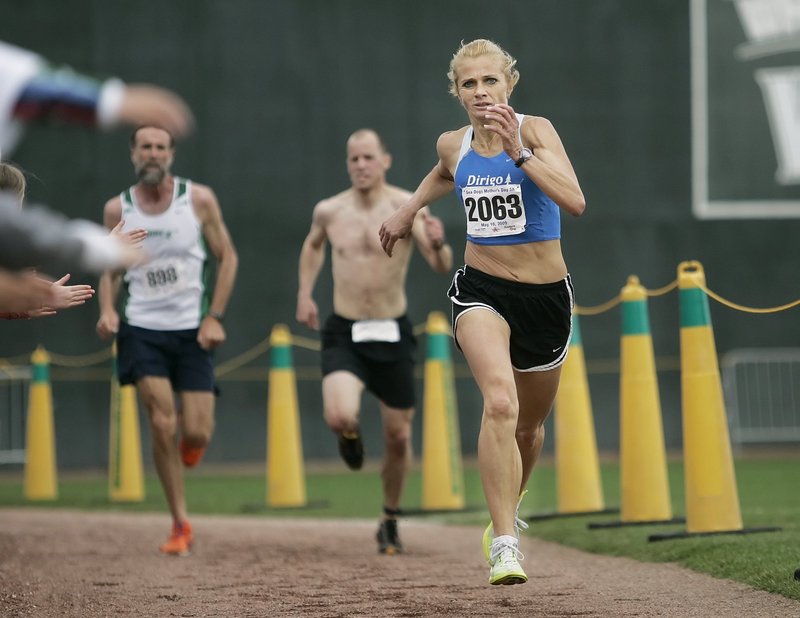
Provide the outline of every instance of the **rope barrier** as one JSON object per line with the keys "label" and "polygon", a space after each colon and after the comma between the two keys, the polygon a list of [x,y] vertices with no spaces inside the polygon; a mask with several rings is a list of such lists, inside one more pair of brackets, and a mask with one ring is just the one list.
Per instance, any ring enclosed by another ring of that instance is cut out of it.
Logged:
{"label": "rope barrier", "polygon": [[6,358],[0,358],[0,366],[7,367],[17,365],[24,365],[29,364],[31,354],[29,353]]}
{"label": "rope barrier", "polygon": [[[112,348],[109,347],[96,352],[77,356],[70,356],[49,352],[52,365],[76,368],[81,368],[99,364],[110,359],[113,353]],[[269,338],[266,338],[250,349],[218,365],[215,372],[217,376],[225,375],[238,369],[267,352],[270,347]],[[760,308],[748,307],[728,300],[709,289],[704,283],[699,288],[712,299],[732,309],[755,314],[775,313],[793,308],[800,305],[800,299],[776,307]],[[621,303],[621,294],[599,305],[589,306],[575,305],[575,314],[585,316],[594,316],[608,311]],[[321,342],[316,339],[292,335],[291,340],[293,346],[313,351],[321,351]],[[0,367],[8,367],[16,365],[27,365],[30,361],[30,354],[25,354],[0,359]],[[646,294],[650,297],[657,297],[667,294],[678,287],[678,280],[676,279],[665,286],[651,290],[646,289]],[[427,322],[413,326],[413,335],[418,336],[426,332]]]}
{"label": "rope barrier", "polygon": [[239,355],[220,364],[215,368],[215,376],[223,376],[245,365],[270,349],[270,343],[269,338],[266,338],[248,350]]}
{"label": "rope barrier", "polygon": [[[74,356],[62,355],[48,350],[48,354],[50,358],[50,364],[64,367],[81,368],[99,364],[111,358],[113,354],[112,348],[108,347],[99,351],[82,355]],[[4,358],[0,358],[0,366],[25,365],[30,365],[31,353]]]}
{"label": "rope barrier", "polygon": [[780,306],[767,308],[754,308],[741,305],[725,299],[707,288],[704,284],[700,284],[699,287],[710,297],[720,303],[730,308],[741,311],[750,313],[759,314],[774,313],[789,309],[794,307],[800,305],[800,299],[791,302]]}
{"label": "rope barrier", "polygon": [[314,351],[321,351],[321,342],[318,340],[302,337],[293,335],[291,336],[292,344],[294,346]]}
{"label": "rope barrier", "polygon": [[[576,314],[588,316],[598,315],[607,311],[621,303],[621,295],[618,295],[606,302],[595,306],[587,307],[576,305],[575,310]],[[678,282],[677,278],[670,283],[662,287],[651,290],[645,290],[648,297],[657,297],[668,293],[678,287]]]}
{"label": "rope barrier", "polygon": [[51,365],[56,365],[66,367],[81,368],[99,364],[112,358],[113,354],[112,346],[96,352],[78,356],[68,356],[55,353],[48,351]]}
{"label": "rope barrier", "polygon": [[617,296],[602,304],[590,307],[586,307],[575,305],[575,313],[579,315],[584,315],[588,316],[597,315],[609,310],[617,305],[622,301],[618,294]]}
{"label": "rope barrier", "polygon": [[655,297],[659,296],[664,295],[669,292],[678,287],[678,280],[677,278],[661,288],[658,288],[654,290],[646,290],[647,295],[651,297]]}

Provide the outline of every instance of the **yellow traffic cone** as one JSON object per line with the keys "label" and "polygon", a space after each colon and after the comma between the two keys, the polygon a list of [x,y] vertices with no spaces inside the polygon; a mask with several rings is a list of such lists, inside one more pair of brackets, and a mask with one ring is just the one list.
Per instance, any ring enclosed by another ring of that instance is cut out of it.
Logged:
{"label": "yellow traffic cone", "polygon": [[422,510],[459,510],[464,508],[464,486],[460,437],[451,352],[451,342],[449,324],[444,314],[440,312],[430,312],[426,325],[427,341],[427,356],[425,364],[423,414],[422,485]]}
{"label": "yellow traffic cone", "polygon": [[58,494],[52,394],[49,371],[49,356],[43,347],[38,346],[31,357],[33,368],[32,382],[30,388],[26,434],[26,456],[24,470],[24,496],[30,500],[55,500]]}
{"label": "yellow traffic cone", "polygon": [[707,297],[704,291],[705,279],[702,265],[696,261],[685,261],[678,266],[678,281],[680,293],[680,326],[682,413],[686,510],[687,514],[687,529],[686,533],[650,535],[649,540],[654,541],[700,534],[737,533],[779,530],[773,527],[743,530],[722,389]]}
{"label": "yellow traffic cone", "polygon": [[715,345],[707,299],[701,287],[706,285],[703,269],[699,262],[682,262],[678,267],[678,286],[680,290],[681,325],[681,399],[683,414],[683,439],[685,474],[687,528],[689,532],[701,532],[741,529],[742,523],[727,421]]}
{"label": "yellow traffic cone", "polygon": [[620,390],[621,394],[620,413],[621,519],[625,522],[668,521],[672,520],[672,508],[669,490],[665,446],[654,354],[647,305],[647,294],[637,277],[631,276],[621,293],[622,305],[622,329]]}
{"label": "yellow traffic cone", "polygon": [[562,368],[560,383],[555,402],[555,461],[557,484],[557,509],[559,514],[604,512],[604,502],[599,467],[599,461],[579,321],[576,314],[573,318],[573,331],[567,358]]}
{"label": "yellow traffic cone", "polygon": [[307,504],[295,371],[292,364],[291,335],[287,325],[279,324],[273,327],[270,338],[271,354],[271,367],[269,377],[267,437],[267,505],[273,507],[301,507]]}
{"label": "yellow traffic cone", "polygon": [[136,390],[134,385],[119,385],[116,355],[116,342],[113,346],[110,409],[109,464],[109,497],[112,502],[142,502],[145,496],[144,477]]}
{"label": "yellow traffic cone", "polygon": [[620,390],[620,472],[621,516],[619,521],[589,523],[588,528],[592,529],[662,523],[682,523],[684,518],[673,518],[668,482],[666,455],[654,354],[647,305],[647,292],[636,276],[630,276],[625,287],[621,290],[622,316]]}
{"label": "yellow traffic cone", "polygon": [[742,529],[742,523],[717,357],[707,298],[701,287],[705,285],[703,269],[699,262],[683,262],[678,267],[681,319],[680,339],[681,357],[682,410],[687,518],[688,532],[702,532]]}

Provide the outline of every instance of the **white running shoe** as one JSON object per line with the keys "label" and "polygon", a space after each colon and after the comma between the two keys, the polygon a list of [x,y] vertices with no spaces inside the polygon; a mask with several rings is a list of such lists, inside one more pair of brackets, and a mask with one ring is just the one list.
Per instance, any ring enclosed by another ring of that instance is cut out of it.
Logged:
{"label": "white running shoe", "polygon": [[[492,542],[494,538],[493,522],[490,521],[483,534],[482,544],[484,555],[488,565],[492,565],[490,554]],[[514,529],[517,540],[520,538],[521,532],[528,529],[529,524],[519,517],[519,511],[521,503],[528,490],[526,488],[518,498],[515,514]]]}
{"label": "white running shoe", "polygon": [[527,582],[528,578],[524,571],[519,563],[524,557],[518,547],[519,541],[512,535],[502,535],[493,540],[490,551],[491,564],[489,581],[490,585],[506,585],[521,584]]}

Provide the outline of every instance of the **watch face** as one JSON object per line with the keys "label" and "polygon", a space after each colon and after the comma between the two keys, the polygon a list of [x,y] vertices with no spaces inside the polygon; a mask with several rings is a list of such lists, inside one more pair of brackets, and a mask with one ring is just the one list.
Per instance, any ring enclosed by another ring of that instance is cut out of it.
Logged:
{"label": "watch face", "polygon": [[527,148],[522,148],[519,159],[515,163],[515,167],[519,167],[528,160],[534,156],[531,150]]}

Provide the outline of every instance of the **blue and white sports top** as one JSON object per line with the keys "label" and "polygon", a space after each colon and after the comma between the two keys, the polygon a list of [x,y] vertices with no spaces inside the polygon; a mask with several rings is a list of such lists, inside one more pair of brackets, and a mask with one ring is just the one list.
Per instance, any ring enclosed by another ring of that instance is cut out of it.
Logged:
{"label": "blue and white sports top", "polygon": [[[560,208],[519,168],[515,167],[514,162],[504,151],[493,157],[483,157],[472,150],[473,129],[470,125],[464,135],[454,177],[456,195],[464,207],[467,220],[467,239],[473,243],[487,245],[504,245],[519,244],[556,239],[560,239]],[[525,115],[517,114],[520,127]]]}

